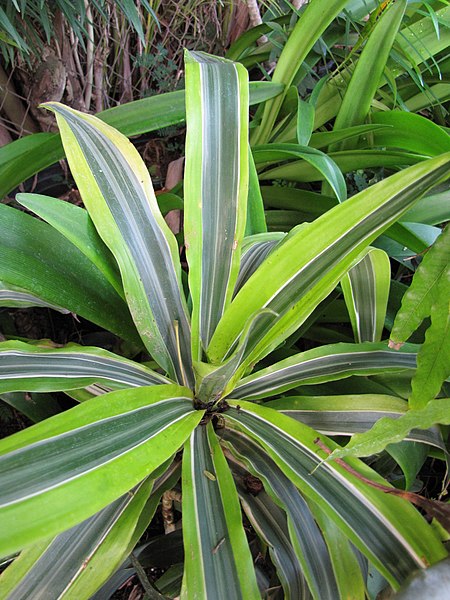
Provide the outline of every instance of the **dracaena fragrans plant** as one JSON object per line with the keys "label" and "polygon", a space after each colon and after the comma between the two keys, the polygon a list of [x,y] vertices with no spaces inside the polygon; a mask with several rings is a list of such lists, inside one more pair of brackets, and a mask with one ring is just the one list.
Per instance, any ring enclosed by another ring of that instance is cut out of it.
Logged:
{"label": "dracaena fragrans plant", "polygon": [[[39,304],[75,312],[118,335],[144,359],[142,363],[102,349],[71,344],[61,348],[46,342],[7,341],[0,344],[0,393],[64,391],[80,403],[3,440],[0,446],[0,555],[18,555],[0,578],[1,597],[90,598],[126,560],[152,519],[163,492],[180,485],[184,557],[181,598],[260,598],[269,588],[281,598],[363,598],[369,561],[396,589],[411,572],[439,561],[447,552],[430,526],[409,503],[365,482],[384,483],[382,478],[356,457],[345,462],[325,461],[329,452],[339,447],[326,433],[349,435],[346,411],[378,409],[377,415],[405,412],[404,402],[380,398],[334,398],[282,397],[286,390],[356,375],[413,372],[417,349],[406,344],[398,353],[380,341],[379,317],[372,319],[374,341],[324,346],[278,359],[272,354],[307,318],[365,256],[378,269],[369,244],[406,211],[421,194],[447,176],[450,156],[444,155],[406,169],[350,199],[287,236],[265,233],[261,199],[248,144],[248,81],[244,67],[225,60],[195,53],[186,55],[186,105],[188,126],[184,191],[184,230],[188,280],[184,279],[178,244],[160,213],[147,169],[129,141],[104,122],[56,103],[47,105],[56,115],[68,161],[87,210],[41,196],[22,194],[17,199],[47,223],[0,204],[4,233],[0,244],[2,293],[12,305]],[[272,571],[259,569],[257,557],[266,547]]]}

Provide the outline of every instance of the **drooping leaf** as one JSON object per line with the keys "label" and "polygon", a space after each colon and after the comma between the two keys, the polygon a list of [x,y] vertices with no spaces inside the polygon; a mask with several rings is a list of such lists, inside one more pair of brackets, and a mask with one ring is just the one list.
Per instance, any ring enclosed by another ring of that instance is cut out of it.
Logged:
{"label": "drooping leaf", "polygon": [[48,305],[61,307],[79,315],[124,338],[140,344],[139,337],[133,324],[126,304],[94,264],[83,255],[77,248],[49,225],[13,208],[0,203],[0,228],[2,243],[0,249],[0,281],[12,290],[20,289]]}
{"label": "drooping leaf", "polygon": [[102,383],[114,388],[146,386],[172,383],[169,379],[144,366],[104,350],[93,347],[82,347],[75,344],[69,344],[63,348],[55,348],[42,342],[38,345],[16,341],[0,342],[0,392],[26,391],[41,392],[62,391],[81,388],[97,383]]}
{"label": "drooping leaf", "polygon": [[49,303],[35,295],[34,295],[19,287],[5,282],[0,282],[0,306],[14,308],[43,307],[50,308],[64,314],[69,314],[70,311],[60,306]]}
{"label": "drooping leaf", "polygon": [[67,157],[84,202],[98,232],[117,260],[129,306],[140,335],[149,352],[169,374],[178,381],[189,384],[193,381],[190,370],[190,334],[188,317],[181,282],[181,270],[176,240],[160,213],[148,172],[137,151],[123,135],[93,116],[83,114],[56,103],[47,105],[56,115]]}
{"label": "drooping leaf", "polygon": [[[52,536],[84,520],[129,490],[174,454],[202,417],[202,411],[193,410],[191,391],[173,384],[116,391],[96,398],[2,440],[0,444],[0,521],[1,525],[0,554],[8,555],[45,537]],[[14,530],[14,538],[9,534],[11,526]]]}
{"label": "drooping leaf", "polygon": [[86,210],[67,202],[39,194],[27,194],[23,193],[16,196],[16,200],[51,225],[78,248],[103,274],[120,296],[124,296],[117,265],[111,253],[100,238]]}
{"label": "drooping leaf", "polygon": [[[406,502],[367,485],[361,479],[334,462],[323,461],[319,455],[319,447],[316,443],[317,435],[313,430],[271,409],[246,402],[229,400],[229,405],[234,408],[223,414],[228,424],[243,430],[261,445],[284,473],[310,501],[316,503],[350,540],[396,588],[416,567],[435,562],[445,555],[442,546],[421,516]],[[381,478],[364,464],[353,459],[348,462],[354,470],[371,480],[382,482]],[[336,446],[328,439],[327,444],[331,449]]]}
{"label": "drooping leaf", "polygon": [[206,348],[225,309],[230,303],[238,273],[240,249],[245,228],[248,181],[248,96],[247,71],[240,65],[198,53],[186,53],[187,84],[186,93],[188,134],[186,144],[185,207],[185,234],[187,259],[189,263],[189,284],[193,302],[192,325],[192,349],[194,360],[201,360],[202,350]]}
{"label": "drooping leaf", "polygon": [[403,416],[394,420],[390,418],[384,418],[378,421],[371,430],[360,434],[355,434],[349,443],[345,448],[340,448],[333,451],[332,458],[337,458],[347,456],[369,456],[382,451],[389,444],[401,441],[406,438],[409,433],[412,429],[427,429],[438,423],[447,425],[450,424],[450,399],[446,398],[432,400],[423,408],[416,410],[410,410]]}

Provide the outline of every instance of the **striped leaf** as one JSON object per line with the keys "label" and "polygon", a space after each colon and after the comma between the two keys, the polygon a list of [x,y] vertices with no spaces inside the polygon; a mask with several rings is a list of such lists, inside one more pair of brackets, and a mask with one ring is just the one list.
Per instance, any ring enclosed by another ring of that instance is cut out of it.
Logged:
{"label": "striped leaf", "polygon": [[404,347],[400,353],[390,350],[385,343],[376,343],[354,344],[339,343],[323,346],[294,355],[246,377],[241,380],[231,394],[233,398],[255,399],[273,396],[298,386],[314,384],[341,379],[355,375],[365,376],[379,373],[400,372],[415,369],[418,347],[410,344]]}
{"label": "striped leaf", "polygon": [[236,293],[244,284],[275,247],[286,235],[277,231],[271,233],[262,233],[250,236],[245,238],[243,243],[239,274],[236,284]]}
{"label": "striped leaf", "polygon": [[275,504],[265,492],[260,492],[256,497],[246,491],[242,485],[238,483],[238,490],[245,514],[253,527],[264,544],[268,546],[270,557],[275,567],[284,592],[284,599],[289,600],[307,600],[311,598],[298,560],[291,543],[286,516],[282,509]]}
{"label": "striped leaf", "polygon": [[[241,401],[228,401],[233,410],[227,411],[224,416],[228,424],[242,430],[260,444],[283,472],[311,502],[316,503],[350,541],[367,557],[395,588],[415,569],[437,561],[445,555],[445,550],[423,518],[407,502],[368,486],[355,476],[336,463],[324,462],[315,443],[317,436],[315,431],[269,408]],[[364,476],[379,482],[384,481],[363,463],[352,458],[348,465]],[[327,446],[332,450],[336,445],[330,440],[324,440]]]}
{"label": "striped leaf", "polygon": [[111,253],[100,238],[86,210],[68,202],[38,194],[28,194],[22,193],[15,196],[17,201],[51,225],[78,248],[103,274],[119,295],[124,296],[123,290],[117,265]]}
{"label": "striped leaf", "polygon": [[152,487],[152,480],[146,480],[131,492],[119,498],[96,514],[81,523],[62,533],[46,544],[40,544],[42,551],[37,554],[35,546],[25,549],[0,578],[0,596],[6,600],[27,600],[31,598],[86,598],[91,596],[103,582],[121,563],[138,520]]}
{"label": "striped leaf", "polygon": [[[114,107],[97,114],[100,119],[119,130],[123,134],[131,137],[185,122],[185,94],[183,89],[178,91],[160,94]],[[49,133],[38,133],[23,137],[0,148],[0,197],[5,196],[14,189],[22,182],[40,171],[64,158],[64,151],[59,134]],[[283,85],[278,83],[257,81],[250,83],[250,104],[255,105],[280,94],[283,90]]]}
{"label": "striped leaf", "polygon": [[349,314],[356,342],[379,342],[382,338],[390,287],[391,269],[388,255],[382,250],[374,248],[368,248],[358,259],[341,281],[341,286]]}
{"label": "striped leaf", "polygon": [[202,349],[206,349],[223,312],[230,303],[238,274],[240,250],[245,228],[249,170],[248,139],[248,74],[241,65],[198,53],[186,53],[186,91],[187,125],[185,188],[185,233],[187,258],[189,265],[189,284],[193,302],[192,323],[192,348],[194,360],[202,360]]}
{"label": "striped leaf", "polygon": [[364,433],[356,434],[345,448],[337,448],[332,454],[332,458],[346,456],[368,456],[378,453],[385,449],[388,444],[399,442],[406,438],[413,429],[427,429],[437,424],[441,424],[446,425],[450,424],[450,398],[440,398],[442,399],[432,400],[422,409],[412,410],[407,411],[404,415],[397,419],[393,419],[388,417],[382,419],[377,422],[372,429]]}
{"label": "striped leaf", "polygon": [[[117,391],[91,400],[3,440],[0,444],[0,555],[7,555],[43,538],[51,536],[71,527],[97,512],[133,487],[174,454],[202,418],[202,411],[193,410],[191,391],[173,384]],[[11,526],[15,533],[13,537],[9,534]]]}
{"label": "striped leaf", "polygon": [[337,600],[339,596],[338,590],[329,555],[324,540],[307,504],[293,484],[282,472],[271,458],[256,444],[249,438],[241,433],[230,431],[225,431],[224,439],[230,443],[230,448],[252,473],[264,482],[264,489],[270,496],[275,503],[281,506],[288,516],[289,534],[304,576],[307,582],[312,595],[315,600]]}
{"label": "striped leaf", "polygon": [[[284,414],[299,421],[320,432],[330,436],[350,436],[368,431],[382,418],[397,419],[405,415],[408,409],[407,402],[397,397],[377,394],[359,394],[357,395],[348,395],[313,397],[309,396],[290,396],[267,402],[266,406],[280,411]],[[440,430],[436,426],[429,429],[414,429],[408,432],[404,439],[436,447],[445,452],[445,447]]]}
{"label": "striped leaf", "polygon": [[60,306],[54,305],[31,293],[17,286],[0,281],[0,306],[15,308],[40,307],[44,307],[52,309],[62,313],[63,314],[69,314],[70,311]]}
{"label": "striped leaf", "polygon": [[255,327],[248,348],[247,364],[252,364],[278,345],[296,329],[334,288],[360,252],[406,211],[421,194],[449,176],[450,153],[407,169],[367,189],[329,211],[291,236],[271,254],[250,278],[237,295],[219,323],[207,352],[213,362],[223,360],[240,335],[249,316],[262,308],[268,308],[276,312],[280,317],[261,319]]}
{"label": "striped leaf", "polygon": [[85,204],[98,232],[115,257],[120,269],[125,292],[132,315],[143,342],[150,353],[173,379],[188,384],[192,382],[192,374],[189,369],[190,362],[190,334],[188,318],[181,283],[181,270],[176,240],[166,224],[159,210],[148,172],[137,151],[124,136],[95,117],[77,112],[57,103],[51,103],[46,106],[55,112],[69,164]]}
{"label": "striped leaf", "polygon": [[202,426],[195,429],[186,443],[183,459],[183,496],[182,501],[184,546],[185,550],[185,567],[181,597],[187,600],[191,598],[238,599],[255,600],[259,595],[252,559],[243,528],[238,498],[231,474],[211,423],[206,426]]}
{"label": "striped leaf", "polygon": [[73,390],[97,383],[102,383],[114,388],[146,386],[171,383],[171,381],[158,373],[144,366],[104,350],[93,347],[81,347],[75,344],[70,344],[63,348],[46,347],[43,341],[39,346],[17,341],[0,342],[0,392],[23,391],[44,392]]}

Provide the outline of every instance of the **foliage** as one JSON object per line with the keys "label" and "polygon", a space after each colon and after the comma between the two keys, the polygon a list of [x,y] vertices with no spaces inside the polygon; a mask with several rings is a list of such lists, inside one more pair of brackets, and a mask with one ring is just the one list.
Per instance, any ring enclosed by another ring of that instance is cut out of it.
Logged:
{"label": "foliage", "polygon": [[[42,302],[66,307],[116,332],[135,347],[133,360],[100,349],[71,345],[61,349],[48,342],[7,341],[0,345],[2,393],[65,391],[80,403],[0,442],[2,555],[23,551],[5,572],[0,583],[3,597],[19,597],[57,585],[61,597],[89,598],[108,579],[136,544],[152,517],[162,494],[181,478],[184,567],[181,597],[257,597],[271,587],[280,585],[286,598],[363,598],[367,559],[397,588],[413,570],[435,563],[447,554],[435,533],[409,503],[365,484],[364,477],[382,484],[383,478],[358,459],[349,459],[352,473],[337,463],[323,463],[316,430],[264,402],[251,402],[252,397],[273,398],[281,390],[315,382],[391,372],[398,378],[414,369],[417,348],[407,346],[399,353],[377,343],[333,345],[302,353],[290,342],[289,359],[278,359],[276,349],[310,318],[371,243],[413,205],[418,196],[448,177],[449,154],[421,161],[329,209],[314,221],[282,236],[265,233],[261,199],[248,147],[248,89],[246,69],[229,61],[195,53],[186,55],[186,106],[188,127],[184,192],[186,257],[189,267],[187,289],[176,241],[160,213],[147,170],[128,139],[103,121],[53,102],[47,106],[56,114],[66,155],[88,213],[77,207],[78,228],[70,228],[71,209],[59,211],[53,199],[25,194],[17,199],[45,219],[47,224],[4,205],[4,212],[0,275],[6,289],[20,289]],[[32,226],[38,253],[53,265],[54,273],[42,272],[27,248]],[[58,283],[59,275],[84,282],[74,301]],[[269,548],[270,579],[254,564],[261,544]],[[241,515],[241,506],[256,533],[255,543],[248,544]],[[332,450],[338,446],[322,433],[319,438]],[[56,263],[71,250],[73,264]],[[345,416],[347,409],[335,395],[336,408]],[[101,284],[103,302],[91,301]],[[49,570],[49,560],[56,552],[61,559]],[[263,359],[268,366],[253,373],[254,365]]]}

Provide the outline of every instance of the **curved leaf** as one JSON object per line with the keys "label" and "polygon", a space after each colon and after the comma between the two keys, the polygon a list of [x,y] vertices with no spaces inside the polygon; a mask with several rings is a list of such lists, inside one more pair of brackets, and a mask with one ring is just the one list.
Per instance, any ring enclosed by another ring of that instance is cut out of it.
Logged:
{"label": "curved leaf", "polygon": [[188,317],[181,282],[181,270],[176,240],[164,220],[159,210],[148,172],[137,151],[124,136],[95,117],[83,114],[56,103],[47,105],[56,115],[71,170],[90,215],[100,235],[118,262],[129,306],[140,335],[149,352],[164,367],[171,377],[185,383],[193,382],[190,368],[190,333]]}
{"label": "curved leaf", "polygon": [[15,308],[40,307],[44,307],[52,309],[62,313],[63,314],[69,314],[71,311],[56,305],[54,305],[36,296],[17,286],[3,282],[0,282],[0,306]]}
{"label": "curved leaf", "polygon": [[140,345],[140,340],[129,314],[128,307],[98,269],[71,243],[49,225],[13,208],[0,203],[0,230],[2,242],[0,246],[0,279],[4,285],[21,289],[49,305],[62,307],[87,319],[122,337]]}
{"label": "curved leaf", "polygon": [[248,346],[247,364],[251,364],[266,354],[292,333],[333,289],[359,253],[377,237],[408,208],[426,190],[449,176],[448,170],[450,155],[447,153],[396,174],[349,199],[293,234],[269,255],[238,293],[222,318],[208,348],[208,355],[212,361],[221,361],[235,343],[249,317],[262,308],[268,308],[279,314],[278,318],[261,319],[252,332],[252,338]]}
{"label": "curved leaf", "polygon": [[[203,416],[203,412],[193,410],[191,391],[175,385],[163,385],[116,391],[93,399],[5,439],[0,442],[0,554],[7,555],[43,538],[55,535],[87,518],[133,487],[174,454]],[[10,534],[10,527],[14,528],[14,538]]]}
{"label": "curved leaf", "polygon": [[144,366],[104,350],[93,347],[81,347],[75,344],[70,344],[63,348],[54,348],[43,345],[32,345],[17,341],[0,342],[0,392],[22,391],[45,392],[71,390],[89,386],[95,383],[104,383],[113,388],[146,386],[172,383],[169,379]]}
{"label": "curved leaf", "polygon": [[[301,491],[312,502],[316,503],[362,553],[368,558],[395,588],[416,568],[438,560],[445,555],[445,551],[427,523],[407,502],[368,486],[357,477],[337,464],[323,461],[318,454],[317,435],[313,430],[269,408],[241,401],[228,401],[234,409],[223,413],[227,423],[244,431],[262,445],[283,472]],[[383,480],[363,463],[353,460],[349,464],[354,470],[375,481]],[[334,448],[334,443],[327,439],[327,446]]]}
{"label": "curved leaf", "polygon": [[326,345],[294,355],[257,372],[242,379],[230,394],[234,398],[256,399],[272,396],[296,387],[300,385],[322,383],[336,380],[356,375],[370,375],[389,372],[397,372],[416,369],[417,346],[409,345],[400,353],[390,350],[385,343],[376,343],[354,344],[338,343],[340,344]]}

